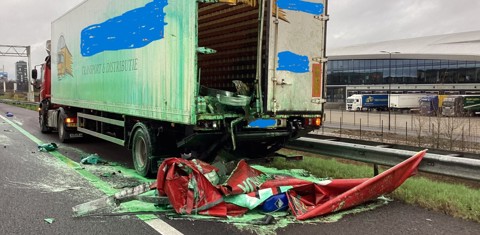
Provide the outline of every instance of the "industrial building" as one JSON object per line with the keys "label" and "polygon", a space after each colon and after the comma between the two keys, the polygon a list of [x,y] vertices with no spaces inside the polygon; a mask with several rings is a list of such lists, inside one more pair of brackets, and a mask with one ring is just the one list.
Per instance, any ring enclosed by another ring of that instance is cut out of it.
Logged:
{"label": "industrial building", "polygon": [[327,90],[327,101],[333,103],[343,103],[347,97],[353,94],[396,93],[424,93],[447,94],[480,94],[480,31],[468,32],[406,39],[364,44],[332,49],[328,49]]}
{"label": "industrial building", "polygon": [[28,78],[27,76],[28,72],[27,67],[27,62],[23,61],[19,61],[15,63],[16,73],[16,77],[17,91],[27,92],[28,90]]}

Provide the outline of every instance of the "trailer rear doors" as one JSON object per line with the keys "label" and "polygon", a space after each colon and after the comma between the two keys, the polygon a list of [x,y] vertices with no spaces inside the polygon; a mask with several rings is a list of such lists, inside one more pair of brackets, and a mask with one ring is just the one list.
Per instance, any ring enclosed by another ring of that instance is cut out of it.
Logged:
{"label": "trailer rear doors", "polygon": [[325,39],[327,15],[326,10],[326,0],[293,1],[283,0],[270,1],[265,19],[269,21],[267,25],[268,29],[267,39],[269,59],[268,64],[267,81],[261,81],[267,86],[264,103],[265,111],[273,113],[302,113],[321,114],[324,101],[325,47]]}

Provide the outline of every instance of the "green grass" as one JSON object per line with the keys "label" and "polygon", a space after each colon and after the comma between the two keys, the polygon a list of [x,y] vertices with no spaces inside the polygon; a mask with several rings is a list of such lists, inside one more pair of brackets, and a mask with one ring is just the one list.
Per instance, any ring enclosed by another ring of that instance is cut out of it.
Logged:
{"label": "green grass", "polygon": [[[407,203],[417,205],[427,209],[441,212],[459,218],[480,222],[480,190],[469,187],[462,184],[454,184],[441,182],[416,175],[410,178],[401,186],[389,195],[389,196]],[[332,158],[324,158],[317,156],[310,155],[306,153],[302,153],[305,157],[303,161],[295,162],[291,162],[277,158],[269,165],[281,169],[301,168],[309,171],[314,175],[318,177],[329,177],[337,179],[344,178],[364,178],[373,176],[373,167],[363,164],[353,164],[343,163]],[[283,154],[292,155],[291,151],[284,151]]]}
{"label": "green grass", "polygon": [[0,103],[4,103],[10,105],[22,108],[30,110],[37,111],[38,107],[38,105],[34,104],[25,104],[18,102],[17,102],[10,100],[3,100],[7,98],[6,97],[0,96]]}

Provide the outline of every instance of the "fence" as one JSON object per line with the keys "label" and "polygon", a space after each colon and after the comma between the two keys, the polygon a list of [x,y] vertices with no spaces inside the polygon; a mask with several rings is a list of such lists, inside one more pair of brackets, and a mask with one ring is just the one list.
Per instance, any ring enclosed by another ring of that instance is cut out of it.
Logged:
{"label": "fence", "polygon": [[431,148],[476,153],[480,152],[480,117],[452,117],[430,116],[422,116],[417,113],[409,113],[405,114],[397,112],[380,111],[364,112],[345,111],[342,109],[328,109],[325,113],[325,117],[322,129],[315,131],[324,135],[331,135],[346,138],[356,138],[387,143],[402,144],[427,148]]}

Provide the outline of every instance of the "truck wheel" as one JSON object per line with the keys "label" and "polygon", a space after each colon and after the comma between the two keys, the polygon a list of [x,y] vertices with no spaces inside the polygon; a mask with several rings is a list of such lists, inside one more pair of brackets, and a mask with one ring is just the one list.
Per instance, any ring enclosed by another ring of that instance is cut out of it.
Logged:
{"label": "truck wheel", "polygon": [[149,133],[145,125],[141,124],[139,128],[136,129],[133,137],[132,146],[132,154],[134,166],[137,173],[144,177],[149,175],[152,162],[152,154],[153,150],[152,143]]}
{"label": "truck wheel", "polygon": [[48,110],[48,105],[49,107],[48,101],[42,101],[42,106],[40,107],[39,116],[39,125],[42,133],[49,133],[51,132],[51,128],[47,126]]}
{"label": "truck wheel", "polygon": [[51,128],[47,126],[47,115],[45,114],[41,111],[40,110],[39,117],[39,122],[40,128],[42,133],[49,133],[51,132]]}
{"label": "truck wheel", "polygon": [[60,116],[58,119],[58,123],[57,127],[59,139],[61,143],[65,143],[68,142],[68,134],[66,130],[65,131],[64,118]]}

